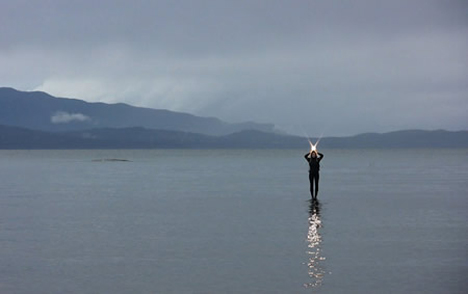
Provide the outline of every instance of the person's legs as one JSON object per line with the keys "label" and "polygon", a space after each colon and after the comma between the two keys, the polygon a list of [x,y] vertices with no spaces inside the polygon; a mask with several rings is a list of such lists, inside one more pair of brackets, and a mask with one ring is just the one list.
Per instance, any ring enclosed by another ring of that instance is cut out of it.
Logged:
{"label": "person's legs", "polygon": [[315,198],[317,197],[319,188],[319,174],[318,172],[314,175],[315,185]]}
{"label": "person's legs", "polygon": [[313,173],[309,173],[310,189],[310,193],[312,198],[314,198],[314,175]]}

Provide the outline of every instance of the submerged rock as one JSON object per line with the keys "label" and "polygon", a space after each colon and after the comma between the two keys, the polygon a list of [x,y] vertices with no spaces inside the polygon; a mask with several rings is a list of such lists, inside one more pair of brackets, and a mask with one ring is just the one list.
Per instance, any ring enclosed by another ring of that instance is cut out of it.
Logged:
{"label": "submerged rock", "polygon": [[130,160],[124,159],[110,158],[108,159],[97,159],[91,160],[94,162],[130,162]]}

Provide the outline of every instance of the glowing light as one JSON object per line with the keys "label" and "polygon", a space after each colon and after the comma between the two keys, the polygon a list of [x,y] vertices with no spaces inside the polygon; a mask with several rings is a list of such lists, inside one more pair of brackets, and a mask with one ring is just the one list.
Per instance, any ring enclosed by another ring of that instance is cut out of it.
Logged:
{"label": "glowing light", "polygon": [[310,153],[315,152],[313,151],[318,152],[317,147],[320,140],[320,138],[314,145],[309,139],[308,141],[310,145]]}
{"label": "glowing light", "polygon": [[307,138],[308,141],[310,145],[310,152],[308,153],[312,153],[313,151],[318,152],[318,151],[317,147],[324,134],[324,132],[322,132],[322,133],[315,143],[315,144],[312,143],[309,136],[308,135],[303,128],[303,132],[306,139]]}

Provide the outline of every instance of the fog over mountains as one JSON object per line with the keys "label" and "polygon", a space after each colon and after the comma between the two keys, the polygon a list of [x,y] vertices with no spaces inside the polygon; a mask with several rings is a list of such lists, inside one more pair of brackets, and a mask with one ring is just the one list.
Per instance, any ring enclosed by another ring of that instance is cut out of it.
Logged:
{"label": "fog over mountains", "polygon": [[274,124],[262,124],[251,122],[233,124],[224,122],[216,118],[199,117],[194,115],[166,110],[136,107],[125,104],[90,103],[76,99],[57,98],[43,92],[24,92],[9,88],[0,88],[0,124],[21,127],[50,132],[80,130],[94,128],[117,128],[140,127],[152,129],[180,131],[198,133],[208,135],[224,135],[248,129],[269,132],[273,132]]}
{"label": "fog over mountains", "polygon": [[[124,104],[89,103],[81,100],[57,98],[42,92],[23,92],[8,88],[0,88],[0,149],[87,149],[110,148],[302,148],[309,149],[308,138],[276,133],[272,124],[261,124],[253,122],[230,124],[215,118],[206,118],[184,113],[136,107]],[[382,134],[370,133],[347,137],[325,137],[320,139],[320,148],[468,148],[468,131],[451,132],[442,130],[433,131],[407,130]],[[318,138],[310,138],[314,143]]]}

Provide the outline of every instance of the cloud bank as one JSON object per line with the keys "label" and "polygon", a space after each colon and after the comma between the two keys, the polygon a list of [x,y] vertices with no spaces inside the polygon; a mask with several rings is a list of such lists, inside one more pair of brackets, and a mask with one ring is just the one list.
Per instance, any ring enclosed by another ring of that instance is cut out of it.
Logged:
{"label": "cloud bank", "polygon": [[0,26],[10,28],[0,33],[0,79],[5,85],[25,90],[42,90],[57,96],[82,98],[89,101],[124,102],[140,106],[163,108],[219,118],[232,122],[251,120],[276,124],[278,128],[301,135],[343,135],[371,131],[378,132],[412,128],[457,130],[468,129],[468,57],[468,30],[467,5],[464,1],[402,0],[379,2],[369,0],[341,1],[300,0],[296,1],[131,1],[63,1],[53,0],[43,3],[17,0],[7,1],[0,12]]}

